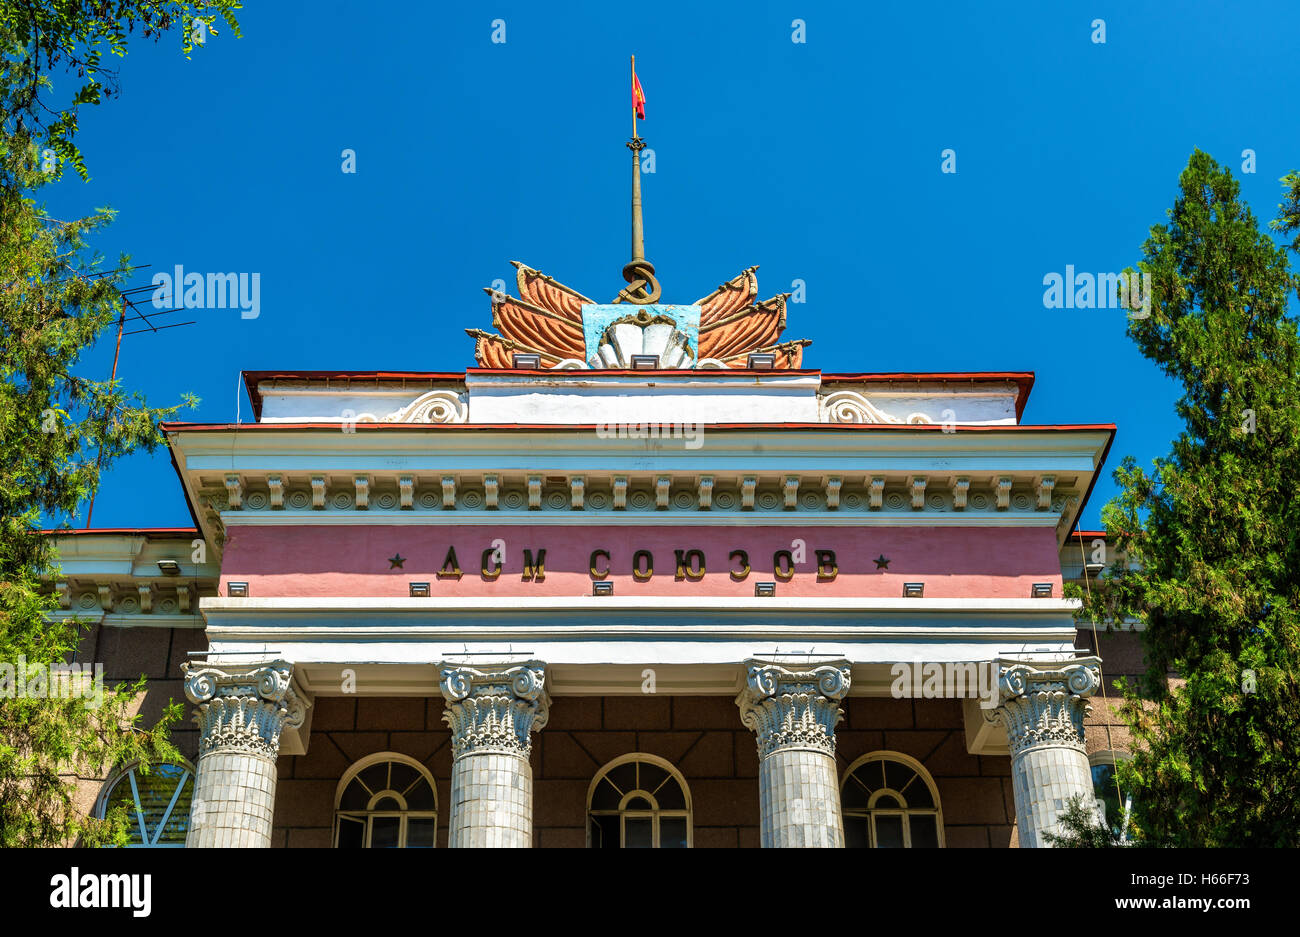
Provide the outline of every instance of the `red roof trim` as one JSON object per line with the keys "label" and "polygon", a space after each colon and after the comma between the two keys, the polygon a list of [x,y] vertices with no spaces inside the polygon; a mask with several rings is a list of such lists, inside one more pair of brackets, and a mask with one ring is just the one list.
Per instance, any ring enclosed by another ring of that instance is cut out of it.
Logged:
{"label": "red roof trim", "polygon": [[508,369],[468,368],[465,375],[523,375],[543,377],[550,379],[558,377],[590,378],[600,376],[688,376],[692,377],[715,376],[817,375],[821,373],[819,369],[784,369],[714,368],[660,369],[649,370],[629,369]]}
{"label": "red roof trim", "polygon": [[864,373],[838,373],[824,375],[824,379],[830,381],[952,381],[965,380],[985,382],[996,381],[1012,381],[1027,380],[1032,381],[1035,377],[1035,372],[868,372]]}
{"label": "red roof trim", "polygon": [[411,379],[444,379],[453,380],[462,378],[464,372],[364,371],[318,370],[292,371],[280,371],[242,371],[246,379],[354,379],[390,380]]}
{"label": "red roof trim", "polygon": [[[352,423],[358,432],[447,431],[467,430],[478,431],[550,431],[555,432],[593,430],[600,424],[593,423],[573,424],[402,423]],[[704,427],[715,430],[749,431],[779,429],[833,431],[883,430],[905,432],[945,432],[942,424],[791,423],[699,423]],[[337,430],[341,423],[269,423],[215,424],[171,422],[159,424],[164,432],[260,431],[293,430]],[[955,432],[1109,431],[1113,434],[1117,426],[1112,423],[1098,424],[1055,424],[1037,425],[1015,424],[956,426]]]}
{"label": "red roof trim", "polygon": [[181,538],[198,534],[197,528],[177,527],[146,527],[142,528],[120,527],[98,528],[42,529],[40,533],[51,536],[76,536],[101,534],[106,535],[142,535],[160,538]]}

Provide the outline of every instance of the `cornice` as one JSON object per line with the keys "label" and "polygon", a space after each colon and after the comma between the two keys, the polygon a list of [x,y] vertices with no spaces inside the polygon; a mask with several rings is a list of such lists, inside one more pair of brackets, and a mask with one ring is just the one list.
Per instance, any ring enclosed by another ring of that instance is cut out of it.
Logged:
{"label": "cornice", "polygon": [[128,614],[69,614],[44,613],[45,620],[54,621],[74,619],[83,625],[101,624],[105,627],[132,628],[147,628],[201,630],[205,627],[204,619],[197,612],[186,615],[150,614],[137,612]]}
{"label": "cornice", "polygon": [[856,663],[883,663],[917,659],[971,660],[973,655],[986,659],[1008,652],[1071,652],[1075,631],[1071,626],[1040,622],[1012,628],[1004,622],[960,628],[940,623],[928,628],[802,624],[798,626],[736,623],[689,626],[662,620],[656,624],[612,625],[591,621],[546,626],[473,621],[458,625],[402,626],[376,620],[371,626],[325,623],[320,618],[303,615],[261,620],[209,622],[206,634],[213,654],[295,650],[294,659],[376,664],[415,662],[462,655],[468,646],[500,654],[521,648],[557,664],[608,662],[633,658],[672,664],[736,661],[756,655],[809,649],[848,657]]}
{"label": "cornice", "polygon": [[[1113,436],[1113,426],[963,427],[945,433],[940,426],[805,424],[756,430],[753,426],[703,426],[699,448],[687,448],[683,438],[631,439],[598,434],[595,427],[509,427],[456,424],[357,424],[355,432],[317,426],[256,425],[255,430],[171,424],[166,431],[188,497],[219,560],[226,523],[285,524],[292,510],[323,524],[376,524],[381,511],[395,511],[393,523],[451,523],[435,512],[456,513],[456,523],[499,523],[507,510],[528,504],[527,523],[568,525],[618,503],[621,484],[628,510],[611,512],[611,518],[634,517],[649,484],[657,518],[681,518],[686,525],[727,524],[726,512],[733,511],[741,525],[762,514],[844,525],[863,519],[871,526],[910,523],[885,517],[909,503],[917,510],[905,516],[938,526],[996,526],[1020,514],[1043,514],[1007,526],[1056,526],[1061,541],[1075,518]],[[928,479],[923,500],[894,503],[899,485],[915,495],[917,478]],[[521,504],[517,488],[526,485],[528,496]],[[665,504],[661,496],[665,478],[670,496]],[[496,511],[489,502],[495,491],[500,497]]]}
{"label": "cornice", "polygon": [[1068,460],[1044,460],[1009,471],[933,470],[931,465],[905,472],[889,466],[877,472],[761,469],[753,472],[700,470],[688,465],[615,472],[574,461],[526,472],[505,465],[501,470],[473,471],[460,466],[439,471],[393,466],[400,459],[389,457],[382,466],[352,471],[259,471],[242,467],[259,463],[253,459],[221,472],[195,470],[190,477],[207,516],[223,526],[499,525],[513,523],[540,527],[596,525],[719,527],[759,525],[994,527],[1066,527],[1067,516],[1079,505],[1078,491],[1091,477],[1089,462],[1059,472],[1047,466],[1069,466]]}
{"label": "cornice", "polygon": [[101,623],[107,626],[130,627],[202,628],[202,620],[198,613],[198,599],[216,594],[219,573],[214,567],[210,574],[199,577],[168,577],[105,573],[62,575],[50,581],[50,587],[59,600],[58,608],[44,612],[45,619],[53,621],[71,619],[87,623]]}
{"label": "cornice", "polygon": [[1059,525],[1059,514],[1023,512],[1015,514],[926,512],[923,516],[910,512],[875,513],[856,511],[782,513],[777,511],[745,512],[691,511],[654,512],[582,511],[564,510],[555,512],[438,510],[411,512],[368,509],[364,511],[335,510],[324,512],[296,511],[222,511],[218,515],[224,527],[245,526],[357,526],[498,527],[507,524],[535,527],[607,526],[654,527],[810,527],[928,527],[1053,528]]}
{"label": "cornice", "polygon": [[525,603],[510,597],[477,599],[341,597],[205,598],[200,604],[210,642],[271,642],[305,642],[330,646],[348,642],[395,646],[432,641],[451,642],[448,652],[462,648],[465,641],[529,642],[542,641],[613,643],[642,640],[686,648],[699,641],[744,642],[751,648],[840,642],[868,646],[887,641],[933,644],[954,650],[961,645],[985,647],[996,653],[1048,650],[1043,644],[1071,646],[1077,633],[1073,614],[1080,603],[1064,599],[956,599],[684,597],[537,597]]}
{"label": "cornice", "polygon": [[[337,425],[252,424],[241,428],[203,425],[165,425],[174,448],[183,451],[191,468],[201,458],[224,458],[227,462],[199,467],[238,469],[238,459],[273,452],[284,458],[326,455],[342,469],[360,460],[423,455],[425,467],[448,467],[448,459],[479,456],[508,457],[523,467],[533,458],[581,453],[613,470],[627,467],[628,456],[648,456],[698,464],[719,459],[744,457],[752,469],[756,459],[771,463],[779,452],[786,468],[794,468],[790,455],[802,460],[830,456],[838,462],[905,458],[986,459],[980,466],[990,471],[1006,467],[1006,462],[1029,453],[1095,459],[1115,429],[1109,425],[1045,427],[1013,426],[962,426],[945,433],[939,425],[797,424],[761,430],[751,425],[698,425],[704,443],[697,449],[685,449],[681,439],[632,439],[597,435],[597,424],[581,425],[398,424],[362,423],[345,432]],[[438,435],[437,450],[430,450],[429,434]],[[527,451],[520,451],[520,434],[528,436]],[[330,463],[311,466],[329,471]]]}
{"label": "cornice", "polygon": [[336,596],[302,596],[234,598],[222,596],[201,598],[200,609],[204,614],[218,611],[259,612],[340,610],[408,613],[499,610],[526,616],[548,612],[583,611],[651,611],[669,609],[676,611],[789,612],[814,614],[828,612],[891,612],[918,613],[949,612],[979,614],[1071,614],[1082,605],[1078,599],[831,597],[733,597],[617,596],[599,597],[542,596],[530,599],[526,607],[520,605],[517,597],[485,598],[432,597],[428,598]]}
{"label": "cornice", "polygon": [[368,694],[427,694],[435,664],[483,666],[496,658],[518,660],[521,654],[547,662],[562,693],[639,692],[645,666],[654,666],[665,692],[735,692],[740,662],[756,657],[799,670],[836,657],[852,662],[861,694],[889,695],[891,663],[901,660],[980,661],[1011,655],[1060,657],[1073,654],[1076,602],[1065,600],[959,600],[727,598],[544,597],[521,604],[517,599],[217,598],[202,603],[211,655],[276,652],[307,665],[318,690],[336,693],[339,667],[365,672]]}
{"label": "cornice", "polygon": [[322,596],[256,597],[204,597],[198,607],[209,627],[227,629],[245,624],[261,634],[267,624],[299,633],[304,629],[327,635],[343,635],[350,628],[373,634],[376,627],[394,635],[463,634],[466,627],[497,626],[522,634],[574,634],[589,628],[596,635],[663,633],[678,637],[697,631],[702,634],[804,634],[813,627],[857,636],[881,633],[919,635],[932,631],[945,637],[1019,633],[1023,628],[1068,632],[1072,641],[1077,628],[1072,616],[1081,604],[1075,599],[915,599],[872,597],[658,597],[538,596],[523,603],[516,597],[448,598]]}

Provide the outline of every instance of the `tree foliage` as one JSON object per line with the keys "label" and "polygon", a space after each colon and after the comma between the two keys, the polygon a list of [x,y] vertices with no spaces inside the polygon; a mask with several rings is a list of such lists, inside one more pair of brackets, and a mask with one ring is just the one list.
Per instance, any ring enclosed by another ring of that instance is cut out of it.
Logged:
{"label": "tree foliage", "polygon": [[[99,103],[111,75],[102,68],[100,54],[124,55],[127,37],[135,30],[155,36],[206,11],[219,11],[236,32],[231,3],[95,2],[0,2],[0,311],[0,630],[0,663],[15,669],[0,690],[0,846],[51,845],[79,838],[87,845],[126,841],[130,819],[119,812],[101,821],[86,817],[74,799],[73,775],[100,775],[106,767],[140,759],[147,764],[179,757],[167,735],[182,711],[179,703],[170,703],[155,726],[144,728],[135,712],[145,679],[105,689],[99,706],[87,706],[87,699],[17,694],[17,670],[24,662],[33,674],[72,659],[83,633],[76,620],[61,618],[43,583],[58,576],[50,538],[40,532],[43,517],[66,521],[97,488],[101,470],[136,449],[151,450],[164,441],[156,425],[180,408],[150,408],[140,395],[127,395],[117,382],[90,379],[73,373],[81,356],[118,317],[128,257],[109,267],[89,249],[88,239],[112,220],[106,208],[70,222],[51,219],[34,195],[58,177],[42,150],[53,149],[86,176],[84,159],[73,141],[80,106]],[[73,68],[85,83],[65,108],[52,107],[45,101],[53,87],[49,71]]]}
{"label": "tree foliage", "polygon": [[[4,66],[7,72],[4,131],[28,130],[39,146],[51,148],[59,159],[69,162],[83,179],[89,177],[84,158],[75,142],[78,110],[83,104],[97,105],[119,90],[118,74],[108,63],[126,56],[129,35],[138,32],[143,38],[157,40],[168,33],[178,35],[182,52],[188,57],[193,50],[196,35],[217,34],[219,17],[237,38],[241,35],[234,12],[242,7],[236,0],[211,0],[207,2],[178,2],[174,0],[1,0],[0,5],[0,30],[9,40]],[[45,99],[53,88],[50,75],[60,70],[75,73],[80,84],[66,107],[51,106]]]}
{"label": "tree foliage", "polygon": [[[1103,522],[1121,560],[1085,601],[1084,614],[1096,621],[1139,620],[1149,668],[1137,685],[1126,688],[1122,714],[1134,734],[1134,758],[1119,765],[1121,785],[1133,795],[1133,833],[1150,844],[1183,846],[1300,845],[1296,808],[1300,801],[1300,404],[1300,341],[1287,305],[1300,283],[1289,267],[1287,252],[1261,231],[1230,172],[1198,149],[1180,177],[1180,192],[1166,224],[1152,227],[1141,266],[1152,277],[1153,299],[1149,318],[1131,318],[1128,332],[1145,356],[1183,388],[1176,410],[1186,427],[1149,473],[1127,457],[1114,474],[1123,492],[1103,510]],[[1300,230],[1300,175],[1284,178],[1284,200],[1273,228],[1286,236]]]}
{"label": "tree foliage", "polygon": [[1048,845],[1057,848],[1109,848],[1133,846],[1133,841],[1125,839],[1099,820],[1096,811],[1089,807],[1082,795],[1076,795],[1067,805],[1066,811],[1059,816],[1057,833],[1045,832],[1044,839]]}

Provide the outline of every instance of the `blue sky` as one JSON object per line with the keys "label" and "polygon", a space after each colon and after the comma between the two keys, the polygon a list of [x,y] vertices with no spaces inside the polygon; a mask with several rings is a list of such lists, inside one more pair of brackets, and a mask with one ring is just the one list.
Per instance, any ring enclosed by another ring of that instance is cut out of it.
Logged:
{"label": "blue sky", "polygon": [[[1116,422],[1120,433],[1082,523],[1097,526],[1102,503],[1115,493],[1108,472],[1127,453],[1148,464],[1176,435],[1175,388],[1132,348],[1121,309],[1044,309],[1045,274],[1116,271],[1137,262],[1149,225],[1162,222],[1194,146],[1232,168],[1261,224],[1274,217],[1283,173],[1300,167],[1298,8],[1289,2],[755,3],[607,3],[369,4],[254,0],[240,16],[244,39],[221,32],[186,61],[171,38],[154,47],[134,39],[120,71],[122,96],[83,112],[80,139],[93,179],[84,184],[71,173],[43,194],[56,218],[108,204],[121,214],[94,246],[111,258],[124,251],[151,270],[186,270],[261,273],[261,315],[245,321],[237,310],[195,310],[198,325],[124,339],[119,377],[160,406],[189,390],[203,399],[184,419],[219,422],[251,417],[237,379],[241,369],[461,370],[474,362],[466,327],[491,328],[485,287],[521,260],[604,302],[616,295],[628,253],[629,124],[628,55],[635,52],[648,103],[642,134],[656,153],[656,173],[644,176],[646,246],[670,302],[689,302],[754,263],[763,297],[805,280],[807,303],[790,307],[788,337],[812,338],[804,365],[827,372],[1033,370],[1037,376],[1025,423]],[[118,462],[95,501],[94,526],[187,526],[191,521],[166,451]],[[112,335],[83,359],[81,372],[108,376]],[[957,173],[941,173],[941,152],[955,149]],[[1240,175],[1245,148],[1256,151],[1256,173]],[[356,174],[341,172],[343,149],[356,151]],[[1105,20],[1106,43],[1093,43],[1093,20]],[[491,42],[495,19],[505,20],[505,43]],[[805,21],[805,43],[792,42],[794,19]]]}

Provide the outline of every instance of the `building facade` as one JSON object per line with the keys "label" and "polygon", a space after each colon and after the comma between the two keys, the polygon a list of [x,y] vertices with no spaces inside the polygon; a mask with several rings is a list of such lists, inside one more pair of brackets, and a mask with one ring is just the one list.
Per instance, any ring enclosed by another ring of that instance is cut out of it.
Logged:
{"label": "building facade", "polygon": [[806,341],[784,341],[787,296],[760,301],[752,267],[690,305],[660,304],[652,267],[634,258],[618,301],[602,304],[517,263],[517,297],[491,293],[493,332],[474,329],[476,366],[461,372],[247,372],[255,423],[165,425],[194,529],[59,532],[61,608],[90,626],[81,660],[104,662],[107,679],[149,676],[145,716],[184,694],[192,720],[175,735],[187,761],[147,775],[130,765],[82,784],[86,811],[123,804],[136,813],[140,845],[339,847],[846,847],[1042,846],[1075,795],[1123,823],[1109,768],[1127,744],[1110,706],[1114,677],[1142,670],[1135,634],[1079,628],[1062,585],[1096,575],[1108,560],[1103,535],[1074,529],[1113,439],[1113,425],[1023,425],[1032,373],[826,374],[802,366]]}

